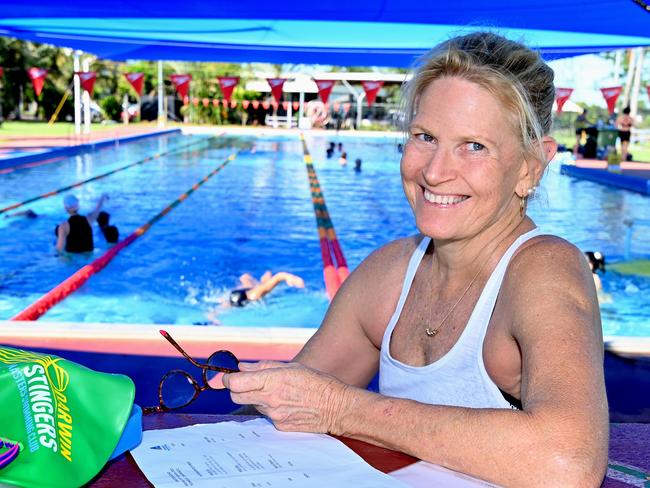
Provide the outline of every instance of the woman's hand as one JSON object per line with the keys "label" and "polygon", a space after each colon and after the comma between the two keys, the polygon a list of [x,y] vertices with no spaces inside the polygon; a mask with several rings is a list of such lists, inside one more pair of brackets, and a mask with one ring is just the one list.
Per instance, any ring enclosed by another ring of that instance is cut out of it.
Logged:
{"label": "woman's hand", "polygon": [[290,431],[328,433],[337,434],[336,424],[343,405],[348,394],[349,387],[335,378],[304,366],[298,363],[285,363],[273,361],[262,361],[257,363],[239,363],[240,372],[224,375],[224,384],[231,392],[232,401],[238,404],[249,404],[254,406],[259,412],[268,417],[279,431]]}

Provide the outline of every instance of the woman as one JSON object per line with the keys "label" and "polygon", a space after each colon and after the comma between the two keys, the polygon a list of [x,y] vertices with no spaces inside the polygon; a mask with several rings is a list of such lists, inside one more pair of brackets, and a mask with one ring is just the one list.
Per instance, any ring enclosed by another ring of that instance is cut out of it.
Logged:
{"label": "woman", "polygon": [[[519,44],[490,33],[477,33],[449,40],[430,52],[407,88],[406,116],[410,131],[401,162],[403,186],[422,235],[392,242],[373,253],[350,275],[334,299],[320,328],[291,364],[267,362],[240,365],[241,371],[225,378],[235,403],[253,405],[281,430],[333,433],[374,443],[505,486],[599,486],[607,463],[608,418],[602,366],[602,337],[596,293],[583,253],[562,239],[541,233],[526,213],[527,202],[557,147],[549,135],[554,94],[553,74],[536,53]],[[380,369],[380,394],[363,389]]]}

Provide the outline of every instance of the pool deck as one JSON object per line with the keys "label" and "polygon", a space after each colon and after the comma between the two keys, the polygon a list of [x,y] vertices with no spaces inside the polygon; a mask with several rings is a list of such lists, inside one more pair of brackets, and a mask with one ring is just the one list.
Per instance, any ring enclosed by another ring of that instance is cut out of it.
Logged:
{"label": "pool deck", "polygon": [[116,144],[130,142],[149,137],[165,134],[180,132],[180,128],[161,128],[156,125],[118,125],[107,129],[94,131],[88,134],[59,136],[40,136],[36,137],[14,136],[0,137],[0,171],[4,172],[27,168],[46,164],[81,153]]}
{"label": "pool deck", "polygon": [[609,186],[634,191],[646,195],[650,195],[650,162],[624,162],[616,167],[608,167],[607,161],[586,159],[578,160],[573,164],[561,164],[561,173],[573,177],[580,179],[584,179]]}

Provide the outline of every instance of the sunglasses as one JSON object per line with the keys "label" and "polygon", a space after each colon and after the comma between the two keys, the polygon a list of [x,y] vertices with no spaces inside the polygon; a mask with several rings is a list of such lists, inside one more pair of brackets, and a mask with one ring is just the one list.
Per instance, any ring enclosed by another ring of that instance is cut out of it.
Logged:
{"label": "sunglasses", "polygon": [[7,450],[0,453],[0,469],[4,468],[10,464],[18,455],[20,451],[20,447],[18,443],[7,441],[0,438],[0,451],[6,448]]}
{"label": "sunglasses", "polygon": [[159,330],[160,334],[192,364],[202,370],[202,384],[198,383],[191,374],[185,371],[176,369],[168,372],[163,376],[159,384],[158,391],[159,402],[158,406],[144,408],[142,412],[147,413],[163,412],[182,408],[187,406],[197,399],[202,392],[208,390],[218,390],[226,388],[222,381],[223,374],[239,372],[238,365],[239,361],[231,351],[221,350],[214,352],[208,359],[206,363],[201,363],[192,358],[171,336],[167,331]]}

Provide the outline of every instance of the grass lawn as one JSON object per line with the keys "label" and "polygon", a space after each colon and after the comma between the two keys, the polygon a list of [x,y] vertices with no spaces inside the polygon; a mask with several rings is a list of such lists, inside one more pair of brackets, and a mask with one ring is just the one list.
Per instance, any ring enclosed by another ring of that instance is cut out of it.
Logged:
{"label": "grass lawn", "polygon": [[[57,122],[50,126],[45,122],[19,121],[4,121],[0,127],[0,138],[11,136],[38,137],[41,136],[66,136],[74,133],[74,123],[68,122]],[[114,129],[117,124],[91,124],[91,131],[97,131]]]}

